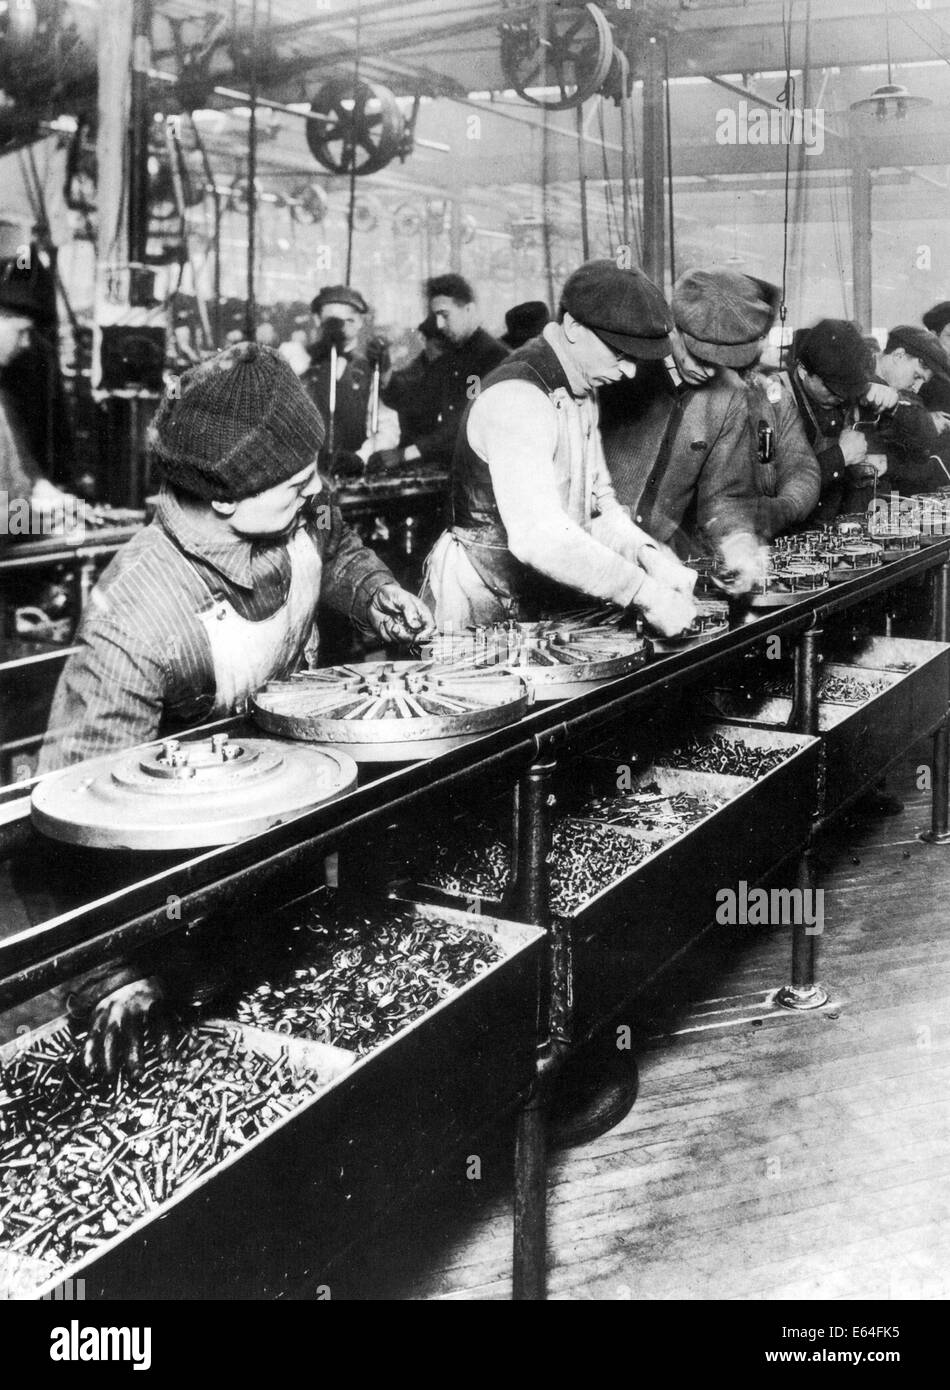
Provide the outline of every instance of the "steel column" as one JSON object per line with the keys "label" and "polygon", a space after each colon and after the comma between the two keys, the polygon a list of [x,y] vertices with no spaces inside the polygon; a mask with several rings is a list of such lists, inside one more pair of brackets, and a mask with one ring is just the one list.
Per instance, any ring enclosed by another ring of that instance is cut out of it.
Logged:
{"label": "steel column", "polygon": [[853,318],[865,332],[870,331],[872,320],[872,182],[867,160],[867,151],[863,141],[856,138],[852,141],[851,196],[852,267],[853,285]]}
{"label": "steel column", "polygon": [[[931,780],[931,829],[920,836],[923,841],[934,844],[950,843],[950,731],[946,717],[934,734]],[[934,574],[932,593],[933,611],[933,628],[935,640],[944,642],[950,639],[950,566],[945,562]]]}

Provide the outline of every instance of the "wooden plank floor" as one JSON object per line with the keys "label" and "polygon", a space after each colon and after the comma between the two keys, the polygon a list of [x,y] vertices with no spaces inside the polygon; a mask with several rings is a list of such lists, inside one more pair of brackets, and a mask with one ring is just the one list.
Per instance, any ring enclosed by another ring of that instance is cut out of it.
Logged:
{"label": "wooden plank floor", "polygon": [[[825,931],[819,942],[819,977],[833,995],[828,1008],[808,1015],[773,1010],[766,995],[787,978],[788,928],[721,929],[668,980],[636,1019],[641,1075],[640,1098],[627,1119],[599,1140],[554,1156],[550,1171],[549,1292],[554,1299],[940,1299],[950,1296],[950,847],[924,846],[915,836],[929,824],[929,799],[915,787],[916,768],[928,760],[928,745],[890,780],[906,807],[900,817],[855,822],[822,845],[819,883],[825,888]],[[510,1298],[510,1134],[481,1151],[481,1179],[454,1174],[347,1271],[334,1297],[409,1300]]]}

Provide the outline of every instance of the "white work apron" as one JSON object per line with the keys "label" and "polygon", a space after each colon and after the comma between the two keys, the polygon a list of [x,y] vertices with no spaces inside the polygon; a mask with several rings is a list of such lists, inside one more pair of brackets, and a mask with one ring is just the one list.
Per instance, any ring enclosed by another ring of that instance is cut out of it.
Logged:
{"label": "white work apron", "polygon": [[208,637],[214,669],[215,693],[214,717],[240,712],[249,696],[271,679],[278,678],[289,672],[300,653],[306,647],[308,664],[314,665],[317,648],[315,616],[320,589],[322,561],[314,543],[302,526],[288,544],[291,567],[291,582],[286,600],[270,618],[252,622],[240,616],[226,600],[216,599],[211,608],[199,615]]}

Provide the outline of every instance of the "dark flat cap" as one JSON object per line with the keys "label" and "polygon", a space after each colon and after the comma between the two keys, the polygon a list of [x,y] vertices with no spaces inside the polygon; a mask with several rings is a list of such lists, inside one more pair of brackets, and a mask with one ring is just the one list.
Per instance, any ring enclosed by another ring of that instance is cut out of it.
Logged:
{"label": "dark flat cap", "polygon": [[875,373],[874,353],[856,324],[845,320],[823,319],[804,333],[796,356],[806,370],[817,375],[828,389],[845,401],[856,401],[864,394]]}
{"label": "dark flat cap", "polygon": [[922,315],[922,321],[925,327],[938,336],[950,321],[950,300],[945,300],[935,305]]}
{"label": "dark flat cap", "polygon": [[357,290],[345,285],[324,286],[310,303],[311,312],[319,313],[326,304],[345,304],[364,314],[369,312],[369,307],[363,297]]}
{"label": "dark flat cap", "polygon": [[891,351],[895,347],[902,347],[910,357],[917,358],[924,367],[941,377],[950,377],[950,361],[935,333],[912,325],[901,325],[888,332],[887,351]]}
{"label": "dark flat cap", "polygon": [[749,366],[759,356],[761,340],[768,332],[774,319],[780,296],[778,288],[770,283],[727,268],[694,269],[681,276],[674,287],[672,300],[674,320],[688,350],[703,361],[738,368]]}
{"label": "dark flat cap", "polygon": [[500,340],[511,348],[517,348],[541,333],[546,324],[551,321],[551,314],[546,303],[542,301],[528,301],[511,307],[505,314],[506,331]]}
{"label": "dark flat cap", "polygon": [[672,316],[661,291],[638,269],[620,269],[612,259],[602,259],[585,263],[568,278],[562,290],[561,308],[617,351],[627,356],[644,360],[661,359],[671,353]]}

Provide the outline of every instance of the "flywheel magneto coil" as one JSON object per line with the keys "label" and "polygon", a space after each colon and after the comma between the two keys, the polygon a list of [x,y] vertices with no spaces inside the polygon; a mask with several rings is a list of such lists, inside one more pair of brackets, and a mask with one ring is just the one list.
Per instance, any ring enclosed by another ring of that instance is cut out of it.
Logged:
{"label": "flywheel magneto coil", "polygon": [[343,794],[355,785],[358,773],[354,761],[336,750],[285,745],[274,740],[216,735],[209,739],[188,742],[170,739],[163,744],[87,761],[43,779],[33,791],[31,812],[35,828],[54,839],[86,847],[161,850],[208,847],[241,840]]}
{"label": "flywheel magneto coil", "polygon": [[252,699],[253,718],[265,729],[285,737],[319,742],[343,750],[359,762],[409,761],[433,756],[483,733],[515,721],[526,711],[530,697],[519,677],[497,668],[485,671],[446,670],[431,662],[397,661],[340,665],[298,674],[287,681],[270,682]]}
{"label": "flywheel magneto coil", "polygon": [[559,700],[582,694],[643,664],[650,654],[645,640],[633,631],[618,630],[619,612],[611,618],[606,612],[571,618],[563,618],[537,622],[507,622],[495,624],[456,635],[447,634],[436,637],[426,651],[447,669],[482,671],[493,669],[504,670],[522,677],[539,701]]}

